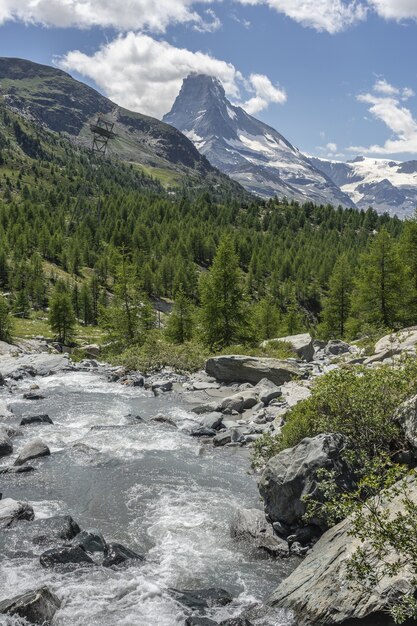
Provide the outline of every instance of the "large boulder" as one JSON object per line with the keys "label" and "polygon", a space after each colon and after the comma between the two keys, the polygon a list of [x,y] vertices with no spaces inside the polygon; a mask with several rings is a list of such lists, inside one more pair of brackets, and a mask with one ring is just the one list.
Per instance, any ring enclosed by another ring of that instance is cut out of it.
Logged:
{"label": "large boulder", "polygon": [[48,354],[44,353],[40,354],[31,353],[29,354],[22,354],[18,356],[8,356],[2,357],[1,370],[4,377],[10,377],[16,379],[20,379],[29,376],[45,376],[59,371],[74,370],[75,368],[70,364],[68,355],[54,354]]}
{"label": "large boulder", "polygon": [[81,566],[89,566],[94,565],[94,561],[90,558],[82,547],[77,545],[75,546],[66,545],[61,547],[51,548],[40,555],[40,563],[43,568],[52,568],[56,566],[68,566],[72,567]]}
{"label": "large boulder", "polygon": [[237,382],[243,383],[247,382],[257,385],[264,377],[279,386],[302,375],[302,370],[297,364],[277,359],[261,358],[237,355],[231,355],[229,356],[219,356],[208,359],[206,363],[206,371],[208,375],[212,376],[218,380],[226,383]]}
{"label": "large boulder", "polygon": [[194,590],[184,590],[172,589],[175,599],[180,603],[192,609],[199,611],[215,606],[225,606],[233,601],[233,597],[225,589],[214,587],[216,588],[206,588]]}
{"label": "large boulder", "polygon": [[33,521],[30,526],[30,535],[33,543],[40,545],[56,542],[58,540],[70,541],[80,532],[80,528],[78,525],[70,515],[64,515],[62,516],[56,516],[48,518],[43,518]]}
{"label": "large boulder", "polygon": [[50,455],[50,451],[47,445],[40,439],[37,439],[30,442],[24,446],[14,464],[15,466],[19,466],[30,460],[43,457]]}
{"label": "large boulder", "polygon": [[34,425],[53,424],[53,422],[49,415],[45,414],[40,414],[38,415],[34,415],[26,417],[21,419],[20,424],[20,426]]}
{"label": "large boulder", "polygon": [[375,353],[390,352],[391,356],[405,351],[414,353],[416,352],[417,338],[417,326],[413,326],[402,330],[398,332],[387,335],[380,339],[375,345]]}
{"label": "large boulder", "polygon": [[[302,519],[306,511],[305,497],[316,494],[319,482],[316,471],[323,468],[336,471],[337,480],[341,487],[347,487],[352,479],[350,470],[343,458],[343,453],[347,446],[346,438],[339,434],[321,434],[313,438],[305,438],[297,446],[284,450],[269,460],[259,482],[259,489],[265,505],[265,512],[273,522],[278,522],[290,530],[302,526]],[[311,520],[316,525],[325,528],[321,520]]]}
{"label": "large boulder", "polygon": [[314,357],[314,346],[312,336],[308,333],[303,333],[305,334],[292,335],[269,340],[267,340],[262,343],[262,347],[266,347],[268,343],[275,342],[281,342],[289,344],[295,353],[302,359],[308,362],[312,361]]}
{"label": "large boulder", "polygon": [[117,566],[126,565],[130,562],[137,562],[145,560],[143,556],[118,543],[110,543],[106,545],[105,557],[103,563],[103,567],[112,567]]}
{"label": "large boulder", "polygon": [[406,440],[416,455],[417,453],[417,395],[404,402],[398,409],[394,417],[395,421],[397,421],[403,431]]}
{"label": "large boulder", "polygon": [[30,591],[10,599],[0,602],[0,613],[19,617],[24,619],[31,624],[46,626],[50,624],[56,612],[60,607],[60,601],[47,587],[43,587],[34,591]]}
{"label": "large boulder", "polygon": [[26,520],[30,521],[34,519],[34,511],[31,505],[27,503],[17,501],[10,498],[0,499],[0,529],[8,528],[18,521],[21,520]]}
{"label": "large boulder", "polygon": [[[372,592],[368,592],[363,585],[349,585],[347,578],[347,563],[358,547],[366,549],[366,545],[352,535],[352,520],[348,518],[326,532],[307,555],[305,559],[289,577],[285,579],[269,599],[270,604],[295,611],[297,626],[316,626],[335,624],[345,624],[345,626],[393,626],[393,622],[386,612],[391,601],[399,595],[412,591],[412,574],[405,568],[394,578],[384,577]],[[389,506],[390,512],[403,510],[401,491],[391,502]],[[415,479],[409,482],[411,500],[417,505],[417,485]]]}

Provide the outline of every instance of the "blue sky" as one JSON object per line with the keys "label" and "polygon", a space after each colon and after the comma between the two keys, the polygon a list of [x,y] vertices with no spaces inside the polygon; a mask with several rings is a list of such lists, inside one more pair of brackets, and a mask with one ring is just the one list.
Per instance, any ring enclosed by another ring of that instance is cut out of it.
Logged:
{"label": "blue sky", "polygon": [[169,110],[184,77],[192,71],[209,73],[221,79],[231,100],[272,126],[303,151],[309,154],[344,160],[360,154],[402,160],[417,159],[417,0],[206,0],[198,2],[189,0],[65,0],[0,0],[0,56],[16,56],[62,67],[126,107],[159,117]]}

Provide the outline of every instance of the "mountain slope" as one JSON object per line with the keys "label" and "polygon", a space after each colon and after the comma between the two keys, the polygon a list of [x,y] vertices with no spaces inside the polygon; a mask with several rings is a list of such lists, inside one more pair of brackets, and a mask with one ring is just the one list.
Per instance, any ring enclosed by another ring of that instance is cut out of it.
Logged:
{"label": "mountain slope", "polygon": [[217,79],[204,75],[193,74],[184,80],[181,90],[171,110],[163,119],[184,133],[213,165],[237,181],[248,190],[264,197],[285,196],[302,201],[338,204],[350,207],[354,206],[351,200],[322,172],[275,130],[246,113],[241,107],[232,105],[226,97],[223,86]]}
{"label": "mountain slope", "polygon": [[329,161],[316,158],[309,159],[315,167],[321,170],[350,197],[357,207],[366,210],[370,205],[379,212],[386,212],[403,217],[413,214],[417,207],[417,161],[402,162],[383,159],[357,157],[356,159],[346,162]]}
{"label": "mountain slope", "polygon": [[152,169],[166,171],[172,175],[173,180],[185,177],[191,182],[207,181],[213,184],[232,185],[234,191],[239,192],[238,186],[233,184],[217,171],[186,137],[171,126],[145,115],[131,112],[116,105],[90,87],[76,80],[61,70],[20,59],[8,58],[0,58],[0,97],[7,108],[52,131],[66,134],[84,146],[91,146],[90,123],[96,121],[98,113],[102,113],[115,122],[114,130],[117,137],[109,143],[109,155],[118,157],[123,160],[140,164]]}

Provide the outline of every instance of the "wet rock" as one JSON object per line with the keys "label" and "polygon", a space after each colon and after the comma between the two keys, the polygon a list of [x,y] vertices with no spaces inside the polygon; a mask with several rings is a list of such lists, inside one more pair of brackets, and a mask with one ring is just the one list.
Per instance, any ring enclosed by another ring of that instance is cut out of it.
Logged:
{"label": "wet rock", "polygon": [[152,383],[151,387],[153,392],[168,392],[172,390],[173,386],[173,381],[171,380],[166,380],[162,379],[160,380],[156,380]]}
{"label": "wet rock", "polygon": [[220,411],[220,406],[219,402],[214,401],[212,402],[199,405],[198,405],[192,408],[192,412],[198,415],[201,415],[207,413],[216,412]]}
{"label": "wet rock", "polygon": [[201,426],[196,428],[191,431],[190,435],[193,437],[214,437],[218,434],[216,430]]}
{"label": "wet rock", "polygon": [[23,418],[20,423],[20,426],[33,425],[49,424],[53,424],[53,422],[49,415],[45,414],[39,414],[41,415],[36,415]]}
{"label": "wet rock", "polygon": [[33,391],[31,391],[23,394],[23,398],[27,400],[33,400],[33,401],[37,400],[41,400],[45,398],[46,397],[42,395]]}
{"label": "wet rock", "polygon": [[310,334],[306,333],[304,334],[292,335],[274,339],[264,341],[261,345],[266,347],[268,343],[275,342],[283,342],[289,344],[299,358],[304,360],[308,362],[312,361],[314,357],[314,346],[312,338]]}
{"label": "wet rock", "polygon": [[250,509],[238,508],[234,514],[231,525],[231,536],[237,540],[250,542],[256,548],[267,552],[271,555],[277,557],[289,557],[289,548],[287,542],[281,538],[275,535],[272,525],[268,523],[264,513],[258,509]]}
{"label": "wet rock", "polygon": [[249,356],[232,355],[228,356],[219,356],[208,359],[206,363],[206,372],[218,380],[226,383],[231,382],[249,382],[256,385],[261,379],[266,378],[273,382],[278,386],[302,375],[302,369],[294,363],[275,359],[248,357]]}
{"label": "wet rock", "polygon": [[11,599],[0,602],[0,613],[7,614],[13,616],[17,616],[26,620],[32,624],[47,626],[50,624],[56,612],[60,607],[60,602],[56,595],[51,592],[46,586],[42,588],[22,594]]}
{"label": "wet rock", "polygon": [[[290,527],[295,528],[302,526],[302,519],[306,509],[304,498],[316,491],[319,481],[316,471],[322,468],[335,471],[339,487],[348,488],[353,479],[350,469],[341,455],[347,447],[347,440],[340,434],[322,434],[312,438],[306,438],[293,448],[287,449],[283,451],[269,460],[259,482],[259,489],[265,505],[265,511],[273,523],[279,521]],[[322,520],[311,520],[314,524],[325,529]]]}
{"label": "wet rock", "polygon": [[95,529],[88,530],[84,530],[75,536],[74,540],[74,544],[78,545],[88,552],[105,552],[107,544],[102,534],[99,530]]}
{"label": "wet rock", "polygon": [[183,605],[195,610],[202,610],[216,606],[225,606],[231,603],[234,598],[225,589],[214,587],[216,588],[209,588],[193,590],[182,590],[172,589],[172,591],[176,600]]}
{"label": "wet rock", "polygon": [[298,542],[302,546],[312,545],[311,544],[319,539],[322,533],[321,533],[320,529],[313,525],[308,525],[298,529],[292,534],[287,537],[287,540],[290,546],[291,545]]}
{"label": "wet rock", "polygon": [[144,559],[143,555],[138,554],[122,545],[118,543],[109,543],[106,547],[105,553],[105,557],[103,561],[103,567],[109,567],[123,565],[127,564],[130,561],[143,561]]}
{"label": "wet rock", "polygon": [[220,386],[219,383],[212,382],[198,381],[192,381],[192,386],[195,391],[204,391],[208,389],[219,389]]}
{"label": "wet rock", "polygon": [[236,618],[231,618],[224,620],[220,622],[220,626],[253,626],[252,623],[247,618],[243,617],[234,617]]}
{"label": "wet rock", "polygon": [[223,415],[218,412],[212,412],[200,418],[199,422],[202,427],[207,428],[211,430],[218,430],[222,427],[223,419]]}
{"label": "wet rock", "polygon": [[159,423],[165,424],[172,427],[177,428],[177,426],[175,422],[169,417],[160,414],[151,418],[151,421]]}
{"label": "wet rock", "polygon": [[50,549],[41,554],[40,561],[41,566],[45,568],[52,568],[61,565],[78,565],[83,566],[90,565],[88,566],[94,565],[94,561],[90,558],[82,547],[78,545],[74,546],[66,546],[58,547]]}
{"label": "wet rock", "polygon": [[78,525],[70,515],[65,515],[63,516],[55,516],[50,518],[35,520],[31,525],[30,531],[33,543],[40,545],[49,543],[49,542],[58,540],[69,541],[71,540],[80,533],[80,528]]}
{"label": "wet rock", "polygon": [[25,520],[30,521],[34,519],[34,511],[31,505],[27,503],[14,500],[11,498],[0,499],[0,529],[8,528],[21,520]]}
{"label": "wet rock", "polygon": [[25,465],[21,466],[17,467],[18,466],[2,467],[0,469],[0,475],[7,474],[16,474],[29,473],[34,471],[34,467]]}
{"label": "wet rock", "polygon": [[230,431],[225,431],[227,432],[222,432],[215,435],[213,439],[213,445],[217,447],[221,447],[231,443],[232,439],[232,436]]}
{"label": "wet rock", "polygon": [[185,626],[218,626],[218,622],[215,621],[209,618],[204,617],[192,616],[193,617],[188,617],[185,622]]}
{"label": "wet rock", "polygon": [[13,446],[11,441],[9,437],[6,432],[0,431],[0,458],[2,458],[9,455],[13,453]]}
{"label": "wet rock", "polygon": [[30,353],[20,355],[17,357],[10,356],[2,357],[2,372],[5,377],[10,377],[17,380],[31,376],[46,376],[52,373],[60,371],[74,370],[74,367],[69,363],[68,356],[69,355],[40,353],[41,354]]}
{"label": "wet rock", "polygon": [[14,464],[16,466],[22,465],[28,461],[34,459],[48,456],[51,454],[49,448],[41,439],[37,439],[30,442],[26,445],[24,447],[20,453]]}
{"label": "wet rock", "polygon": [[12,412],[8,407],[6,402],[2,400],[0,400],[0,417],[6,418],[10,418],[14,417],[13,413]]}
{"label": "wet rock", "polygon": [[0,373],[0,386],[4,386],[5,384],[5,380],[1,372]]}
{"label": "wet rock", "polygon": [[303,546],[298,542],[293,542],[290,546],[290,553],[295,556],[303,557],[308,552],[309,548],[308,546]]}

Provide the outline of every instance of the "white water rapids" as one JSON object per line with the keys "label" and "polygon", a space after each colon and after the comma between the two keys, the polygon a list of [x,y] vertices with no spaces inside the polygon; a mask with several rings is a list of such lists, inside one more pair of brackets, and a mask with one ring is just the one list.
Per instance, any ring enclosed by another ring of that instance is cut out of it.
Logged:
{"label": "white water rapids", "polygon": [[[216,449],[188,435],[192,417],[180,396],[173,393],[154,397],[150,391],[108,382],[103,374],[79,371],[20,381],[12,395],[4,388],[0,395],[13,409],[15,417],[0,420],[10,426],[17,426],[23,416],[47,413],[55,424],[22,427],[23,436],[14,438],[14,456],[2,460],[1,465],[11,464],[25,443],[39,437],[51,448],[52,456],[30,463],[37,468],[34,473],[0,476],[0,491],[4,496],[32,503],[36,518],[70,514],[83,529],[99,528],[107,541],[116,541],[135,551],[146,554],[145,562],[111,570],[100,566],[67,571],[47,570],[40,567],[39,554],[45,549],[24,541],[26,522],[21,522],[12,530],[0,531],[0,601],[46,584],[60,597],[62,604],[53,621],[53,626],[182,626],[190,612],[175,601],[169,591],[170,587],[184,588],[221,587],[231,592],[235,599],[230,606],[210,609],[206,615],[217,621],[241,614],[244,609],[265,599],[291,568],[286,562],[257,557],[249,547],[235,542],[230,536],[230,522],[236,507],[261,508],[256,482],[250,473],[248,456],[237,449]],[[284,626],[290,622],[279,610],[272,617],[260,618],[256,625]],[[46,399],[37,401],[23,400],[23,394],[34,381]],[[160,412],[174,420],[178,428],[148,420]],[[0,616],[0,625],[22,624],[11,618]],[[142,416],[143,421],[136,420],[128,414]]]}

